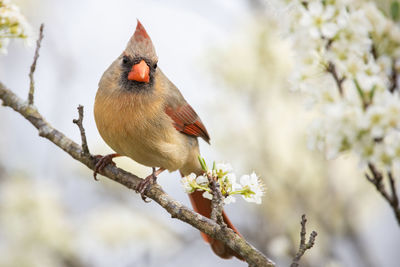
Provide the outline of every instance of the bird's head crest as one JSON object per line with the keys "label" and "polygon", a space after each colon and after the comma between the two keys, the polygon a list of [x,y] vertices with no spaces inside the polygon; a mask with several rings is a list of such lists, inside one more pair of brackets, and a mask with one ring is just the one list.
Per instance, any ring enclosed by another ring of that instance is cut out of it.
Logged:
{"label": "bird's head crest", "polygon": [[147,58],[152,60],[156,60],[157,58],[156,52],[153,44],[148,34],[143,26],[139,20],[137,20],[137,24],[136,29],[133,35],[130,39],[125,49],[124,53],[132,57],[140,57]]}

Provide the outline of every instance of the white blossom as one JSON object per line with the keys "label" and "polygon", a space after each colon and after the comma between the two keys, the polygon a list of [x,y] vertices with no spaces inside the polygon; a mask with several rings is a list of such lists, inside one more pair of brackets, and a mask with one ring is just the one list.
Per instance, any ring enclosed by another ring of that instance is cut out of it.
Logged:
{"label": "white blossom", "polygon": [[0,53],[7,53],[7,46],[10,40],[14,38],[19,38],[26,39],[29,44],[30,38],[27,37],[30,35],[31,29],[28,23],[25,18],[21,13],[19,9],[15,4],[11,4],[9,0],[0,0]]}
{"label": "white blossom", "polygon": [[211,171],[207,166],[203,158],[199,157],[199,161],[201,162],[204,172],[203,174],[198,176],[194,173],[189,174],[181,179],[181,183],[183,188],[186,193],[192,193],[196,191],[203,191],[202,195],[204,198],[212,200],[213,196],[212,189],[210,185],[209,179],[212,179],[216,181],[222,196],[224,205],[236,202],[235,195],[242,195],[246,201],[261,204],[261,198],[264,193],[262,183],[254,172],[250,175],[241,176],[240,183],[237,182],[236,174],[232,172],[233,170],[232,166],[228,163],[217,163]]}
{"label": "white blossom", "polygon": [[218,163],[217,162],[216,167],[217,172],[220,171],[224,173],[227,173],[232,171],[233,169],[231,165],[232,164],[226,163]]}
{"label": "white blossom", "polygon": [[203,191],[205,192],[201,195],[205,198],[211,200],[213,199],[213,195],[209,192],[207,191]]}
{"label": "white blossom", "polygon": [[200,185],[207,185],[209,182],[208,178],[205,176],[201,175],[196,178],[196,183]]}
{"label": "white blossom", "polygon": [[301,25],[308,28],[310,36],[315,39],[320,37],[321,34],[327,38],[331,38],[337,33],[338,27],[332,20],[335,11],[333,7],[328,5],[324,5],[319,1],[313,1],[315,2],[310,2],[308,6],[308,11],[304,7],[300,21]]}
{"label": "white blossom", "polygon": [[258,176],[253,172],[252,174],[248,175],[243,175],[240,179],[240,183],[243,189],[248,189],[252,193],[242,195],[242,196],[246,201],[250,202],[254,202],[258,204],[261,204],[261,199],[264,194],[263,188],[260,181]]}
{"label": "white blossom", "polygon": [[393,68],[399,73],[400,39],[400,28],[388,18],[371,2],[339,0],[335,1],[312,0],[307,2],[296,0],[291,2],[294,7],[289,17],[288,34],[296,50],[297,65],[290,78],[294,89],[306,95],[308,106],[318,114],[310,127],[308,147],[324,151],[327,158],[335,158],[345,151],[354,151],[360,158],[360,164],[372,163],[389,169],[400,164],[398,149],[400,137],[400,99],[397,86],[393,93]]}
{"label": "white blossom", "polygon": [[193,185],[196,179],[196,174],[192,173],[190,175],[186,176],[181,179],[181,183],[183,188],[186,193],[191,193],[195,191],[195,187],[194,189]]}

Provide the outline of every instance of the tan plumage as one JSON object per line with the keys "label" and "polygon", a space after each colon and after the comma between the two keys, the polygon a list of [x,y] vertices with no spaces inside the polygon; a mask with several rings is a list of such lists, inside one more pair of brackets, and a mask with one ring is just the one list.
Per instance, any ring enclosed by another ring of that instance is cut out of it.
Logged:
{"label": "tan plumage", "polygon": [[[158,68],[155,78],[154,92],[150,94],[137,94],[123,90],[118,85],[111,82],[118,79],[113,75],[120,75],[115,71],[105,72],[100,82],[98,91],[96,96],[94,113],[97,126],[102,137],[110,147],[120,154],[131,158],[141,164],[154,167],[162,167],[170,171],[181,170],[185,175],[189,172],[201,168],[197,158],[199,154],[197,139],[183,134],[177,131],[173,126],[173,122],[165,112],[165,98],[172,97],[166,92],[159,76],[167,79]],[[113,69],[116,63],[109,68]],[[176,96],[180,92],[175,92]]]}
{"label": "tan plumage", "polygon": [[[202,170],[198,160],[199,150],[197,136],[209,142],[209,136],[199,117],[186,101],[178,89],[163,73],[156,65],[158,60],[153,44],[139,21],[135,33],[131,38],[125,50],[111,65],[104,73],[99,83],[99,88],[96,95],[94,109],[95,121],[100,134],[106,143],[120,155],[129,157],[139,163],[147,166],[161,168],[159,172],[166,168],[170,172],[179,170],[183,176],[192,173],[201,174]],[[205,240],[211,244],[214,252],[223,258],[240,257],[220,242],[204,235]],[[195,210],[203,215],[210,217],[210,201],[195,194],[190,195]],[[236,230],[224,214],[228,226]],[[110,160],[115,154],[105,159]],[[149,176],[145,181],[153,177]]]}

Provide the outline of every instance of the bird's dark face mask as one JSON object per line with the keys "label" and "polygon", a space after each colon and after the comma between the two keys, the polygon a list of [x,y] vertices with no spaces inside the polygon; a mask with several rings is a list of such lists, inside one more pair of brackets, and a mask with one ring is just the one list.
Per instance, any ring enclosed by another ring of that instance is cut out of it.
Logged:
{"label": "bird's dark face mask", "polygon": [[133,60],[130,56],[124,55],[121,60],[122,75],[120,79],[120,83],[123,88],[129,91],[147,91],[152,90],[154,81],[154,76],[156,71],[157,65],[156,63],[151,64],[150,60],[143,58],[135,58]]}

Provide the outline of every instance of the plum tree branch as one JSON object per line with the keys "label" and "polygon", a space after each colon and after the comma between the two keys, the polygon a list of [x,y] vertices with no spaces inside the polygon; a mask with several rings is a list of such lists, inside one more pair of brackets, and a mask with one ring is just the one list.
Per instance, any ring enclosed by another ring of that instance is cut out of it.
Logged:
{"label": "plum tree branch", "polygon": [[312,248],[315,242],[315,239],[317,235],[317,231],[312,231],[309,238],[309,240],[306,244],[306,224],[307,220],[305,214],[302,215],[301,225],[300,238],[300,242],[299,249],[292,262],[291,267],[297,267],[299,266],[299,262],[301,258],[304,254],[306,250],[308,250]]}
{"label": "plum tree branch", "polygon": [[79,105],[77,109],[78,109],[78,115],[79,115],[78,119],[74,119],[73,122],[73,123],[77,124],[77,125],[79,128],[81,136],[81,144],[83,152],[86,155],[90,155],[89,149],[87,144],[87,140],[84,127],[83,126],[83,119],[84,115],[83,112],[84,107],[81,105]]}
{"label": "plum tree branch", "polygon": [[332,75],[333,79],[334,79],[338,89],[341,96],[343,96],[343,85],[342,85],[345,79],[344,77],[339,77],[337,72],[336,67],[332,62],[328,62],[328,64],[326,68],[326,71]]}
{"label": "plum tree branch", "polygon": [[34,57],[33,62],[30,68],[29,78],[30,80],[30,85],[28,97],[28,101],[31,106],[34,102],[34,92],[35,88],[34,79],[34,73],[36,69],[37,59],[38,61],[39,55],[39,51],[41,46],[41,42],[43,38],[43,36],[44,24],[42,23],[39,30],[39,37],[36,43],[36,47]]}
{"label": "plum tree branch", "polygon": [[[395,179],[390,171],[387,174],[387,176],[390,188],[390,194],[386,189],[385,185],[383,181],[384,176],[372,163],[368,163],[368,167],[371,173],[371,175],[365,172],[365,176],[368,181],[374,185],[376,189],[381,195],[388,203],[391,207],[394,213],[396,219],[400,227],[400,210],[399,199],[396,188]],[[329,62],[326,71],[331,74],[335,81],[338,89],[341,95],[343,96],[343,88],[342,84],[346,78],[344,77],[340,78],[337,73],[335,65],[331,62]],[[392,68],[391,85],[389,90],[392,94],[397,88],[397,73],[395,67],[395,62],[392,62]],[[365,111],[371,103],[373,99],[368,99],[368,100],[361,96],[362,104]],[[380,139],[375,139],[375,142],[381,142],[383,138],[378,138]],[[376,53],[375,47],[373,46],[373,53]]]}
{"label": "plum tree branch", "polygon": [[223,199],[222,194],[219,187],[220,187],[219,183],[216,181],[216,177],[215,177],[209,173],[207,173],[207,177],[210,183],[212,191],[212,195],[213,197],[211,202],[212,206],[211,217],[212,220],[217,222],[220,226],[226,227],[226,225],[224,222],[222,214],[223,208]]}
{"label": "plum tree branch", "polygon": [[[220,240],[229,247],[243,257],[250,266],[276,266],[272,261],[232,230],[226,227],[220,225],[214,221],[197,213],[173,199],[167,194],[163,190],[158,184],[152,184],[146,192],[146,196],[152,199],[165,209],[171,216],[189,224],[216,239]],[[71,156],[71,157],[85,165],[92,170],[95,168],[96,158],[88,153],[84,153],[83,148],[70,139],[61,132],[53,127],[46,120],[39,112],[36,107],[23,100],[8,89],[0,81],[0,99],[2,99],[3,105],[10,107],[27,119],[38,131],[40,136],[46,138]],[[123,185],[129,189],[135,189],[142,179],[135,175],[109,164],[104,168],[103,175],[108,178]]]}
{"label": "plum tree branch", "polygon": [[392,73],[390,77],[391,83],[389,90],[392,94],[396,89],[398,89],[397,83],[398,77],[398,75],[396,67],[396,61],[394,58],[392,61]]}
{"label": "plum tree branch", "polygon": [[393,211],[397,221],[400,227],[400,210],[399,199],[397,193],[396,187],[395,180],[390,170],[387,175],[388,180],[390,189],[390,194],[386,189],[384,182],[383,184],[384,175],[379,171],[376,168],[373,164],[369,163],[368,167],[372,175],[369,175],[367,172],[365,175],[367,180],[374,185],[376,189],[389,204]]}

